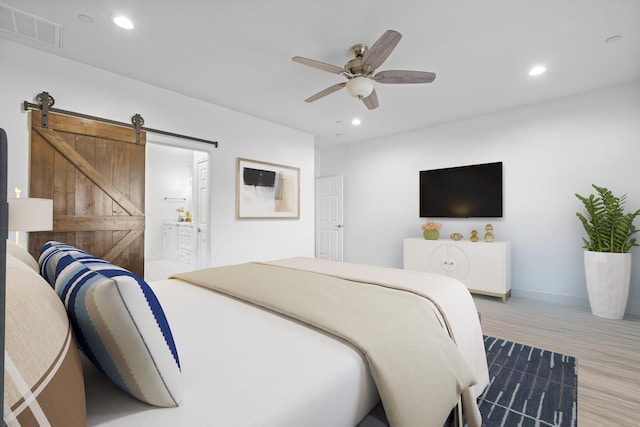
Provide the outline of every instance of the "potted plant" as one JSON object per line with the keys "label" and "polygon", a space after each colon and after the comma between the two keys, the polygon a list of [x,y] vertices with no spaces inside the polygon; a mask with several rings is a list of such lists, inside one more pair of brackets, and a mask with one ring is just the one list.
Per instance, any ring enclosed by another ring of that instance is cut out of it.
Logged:
{"label": "potted plant", "polygon": [[441,224],[434,221],[428,221],[421,225],[421,229],[423,230],[423,235],[424,239],[429,240],[438,240],[439,236],[439,232],[441,229]]}
{"label": "potted plant", "polygon": [[583,204],[586,212],[586,216],[579,212],[576,213],[582,224],[587,235],[583,240],[585,271],[588,295],[593,315],[614,319],[622,319],[626,308],[629,291],[631,274],[631,255],[629,251],[631,247],[638,246],[634,235],[637,231],[633,223],[634,219],[640,215],[640,209],[630,213],[625,213],[626,194],[618,197],[606,188],[591,184],[598,194],[585,197],[576,193],[575,195]]}

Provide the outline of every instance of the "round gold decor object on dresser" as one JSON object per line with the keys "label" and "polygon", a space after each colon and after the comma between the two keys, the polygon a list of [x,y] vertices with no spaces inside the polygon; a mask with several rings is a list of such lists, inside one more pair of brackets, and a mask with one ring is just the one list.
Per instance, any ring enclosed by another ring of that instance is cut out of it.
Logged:
{"label": "round gold decor object on dresser", "polygon": [[485,230],[486,232],[484,236],[484,240],[487,242],[493,242],[494,240],[493,227],[490,223],[485,226]]}

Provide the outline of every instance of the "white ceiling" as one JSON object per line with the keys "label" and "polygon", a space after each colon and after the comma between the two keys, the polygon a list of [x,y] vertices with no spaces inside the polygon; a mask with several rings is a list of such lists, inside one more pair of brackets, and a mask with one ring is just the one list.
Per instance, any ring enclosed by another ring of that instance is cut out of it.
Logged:
{"label": "white ceiling", "polygon": [[[391,1],[343,0],[132,0],[0,0],[1,3],[62,25],[61,48],[50,47],[0,30],[0,37],[209,102],[313,134],[319,146],[365,140],[399,132],[640,80],[640,0],[397,0]],[[292,62],[290,57],[298,55],[341,66],[351,59],[350,46],[359,43],[371,45],[387,28],[399,31],[404,37],[380,69],[404,69],[436,72],[434,83],[415,85],[375,85],[381,107],[371,111],[342,90],[310,104],[303,100],[328,86],[341,82],[345,78]],[[109,14],[127,13],[137,27],[132,31],[121,30],[109,22]],[[536,79],[528,76],[529,67],[544,63],[549,71]],[[95,22],[89,25],[78,20],[78,14],[89,15]],[[359,128],[349,124],[355,116],[363,120]],[[616,43],[605,43],[607,37],[622,36]]]}

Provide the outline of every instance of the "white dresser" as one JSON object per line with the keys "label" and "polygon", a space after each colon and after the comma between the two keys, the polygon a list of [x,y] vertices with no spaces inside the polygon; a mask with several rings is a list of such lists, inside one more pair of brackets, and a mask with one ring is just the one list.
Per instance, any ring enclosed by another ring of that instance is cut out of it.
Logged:
{"label": "white dresser", "polygon": [[499,297],[504,303],[511,293],[511,246],[509,242],[494,241],[489,243],[483,241],[473,242],[466,240],[457,241],[449,240],[426,240],[422,238],[406,238],[404,242],[404,268],[408,269],[428,272],[450,276],[459,280],[473,293]]}

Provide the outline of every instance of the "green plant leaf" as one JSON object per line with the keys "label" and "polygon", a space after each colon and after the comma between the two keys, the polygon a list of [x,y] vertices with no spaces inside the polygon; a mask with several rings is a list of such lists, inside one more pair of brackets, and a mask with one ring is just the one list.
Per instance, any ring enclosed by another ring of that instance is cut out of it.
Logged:
{"label": "green plant leaf", "polygon": [[584,249],[591,251],[604,252],[615,252],[626,253],[634,246],[638,246],[636,239],[632,237],[637,231],[633,223],[636,217],[640,216],[640,210],[625,214],[624,209],[626,201],[626,193],[617,198],[609,189],[592,184],[598,195],[591,194],[587,198],[576,193],[575,196],[584,204],[586,216],[579,212],[575,213],[582,224],[587,236],[583,237]]}

